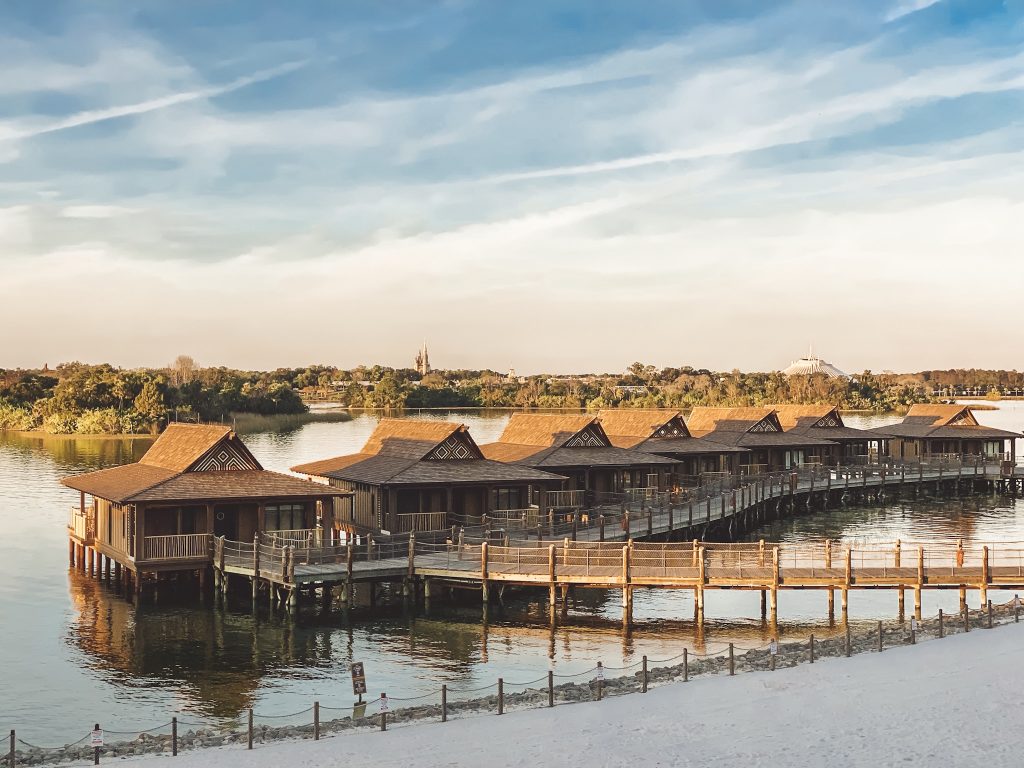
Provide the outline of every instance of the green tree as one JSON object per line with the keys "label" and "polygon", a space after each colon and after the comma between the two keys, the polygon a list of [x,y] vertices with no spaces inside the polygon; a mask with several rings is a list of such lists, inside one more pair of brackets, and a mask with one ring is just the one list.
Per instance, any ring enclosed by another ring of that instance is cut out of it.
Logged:
{"label": "green tree", "polygon": [[160,425],[166,419],[167,408],[163,393],[155,380],[150,380],[144,384],[141,391],[134,401],[134,406],[139,415],[155,429],[159,429]]}

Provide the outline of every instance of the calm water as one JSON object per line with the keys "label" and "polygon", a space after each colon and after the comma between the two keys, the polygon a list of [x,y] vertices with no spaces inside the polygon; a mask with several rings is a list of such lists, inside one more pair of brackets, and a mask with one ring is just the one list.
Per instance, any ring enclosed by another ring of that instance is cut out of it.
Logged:
{"label": "calm water", "polygon": [[[695,627],[691,592],[637,591],[634,601],[634,629],[623,633],[619,592],[579,591],[566,614],[551,624],[544,594],[519,593],[482,623],[478,592],[434,599],[430,613],[405,611],[399,600],[387,599],[377,608],[358,607],[347,615],[306,607],[295,620],[250,612],[247,601],[223,610],[162,602],[135,608],[103,584],[67,569],[66,512],[78,495],[57,483],[61,476],[137,460],[150,444],[146,439],[46,438],[0,433],[0,518],[5,528],[0,552],[0,733],[15,726],[24,739],[54,745],[80,736],[97,720],[110,730],[132,732],[164,723],[175,713],[191,721],[231,720],[251,705],[265,715],[305,710],[315,698],[340,707],[352,703],[348,665],[354,660],[365,662],[370,690],[407,698],[439,688],[468,689],[492,683],[499,675],[510,681],[535,680],[551,668],[564,675],[589,669],[599,659],[612,668],[638,660],[643,653],[655,660],[678,655],[682,648],[716,650],[731,640],[744,647],[766,643],[772,630],[761,623],[758,593],[709,592],[703,631]],[[865,508],[848,508],[777,523],[752,537],[790,541],[827,536],[842,541],[943,538],[973,541],[1024,541],[1024,502],[986,496]],[[377,420],[365,413],[346,423],[314,423],[290,432],[248,435],[245,439],[265,467],[280,470],[303,461],[359,450]],[[782,592],[779,599],[779,633],[795,637],[830,632],[824,593]],[[850,599],[850,622],[894,617],[895,593],[853,592]],[[508,418],[504,413],[459,413],[479,443],[496,439]],[[983,423],[1019,430],[1024,426],[1024,403],[1003,403],[999,411],[978,412]],[[925,593],[924,613],[958,608],[955,593]],[[888,418],[850,416],[850,425],[870,426],[893,421]],[[424,418],[450,418],[450,414],[430,414]]]}

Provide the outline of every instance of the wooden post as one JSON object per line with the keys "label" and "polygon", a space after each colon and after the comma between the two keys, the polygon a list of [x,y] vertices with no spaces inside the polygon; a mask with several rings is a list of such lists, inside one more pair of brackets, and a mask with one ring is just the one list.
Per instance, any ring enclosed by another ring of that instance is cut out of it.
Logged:
{"label": "wooden post", "polygon": [[319,701],[314,701],[313,705],[314,727],[314,740],[319,740],[320,734],[320,708]]}
{"label": "wooden post", "polygon": [[482,599],[485,605],[489,599],[488,581],[487,583],[488,571],[488,542],[484,541],[481,545],[481,573]]}
{"label": "wooden post", "polygon": [[11,729],[10,733],[9,754],[9,768],[16,768],[15,756],[16,734],[15,730]]}
{"label": "wooden post", "polygon": [[653,506],[649,506],[647,510],[647,534],[650,538],[653,534]]}
{"label": "wooden post", "polygon": [[[100,755],[100,746],[93,747],[93,758],[94,765],[99,765]],[[97,722],[94,726],[94,731],[100,731],[100,726]]]}
{"label": "wooden post", "polygon": [[599,541],[604,543],[605,537],[605,517],[602,513],[599,517]]}
{"label": "wooden post", "polygon": [[178,749],[177,719],[175,715],[172,719],[172,756],[177,756]]}
{"label": "wooden post", "polygon": [[877,649],[880,654],[883,650],[883,624],[880,619],[878,622],[878,644]]}
{"label": "wooden post", "polygon": [[698,549],[698,582],[696,590],[696,606],[699,617],[703,617],[704,611],[704,584],[706,580],[705,559],[705,550],[703,546]]}
{"label": "wooden post", "polygon": [[447,719],[447,685],[442,683],[441,694],[441,721],[446,723]]}
{"label": "wooden post", "polygon": [[689,677],[688,672],[688,650],[684,647],[683,654],[683,681],[687,682]]}
{"label": "wooden post", "polygon": [[554,694],[553,675],[553,671],[549,670],[547,675],[548,689],[548,707],[550,708],[554,706]]}
{"label": "wooden post", "polygon": [[247,715],[247,749],[252,751],[253,745],[253,709],[249,707]]}
{"label": "wooden post", "polygon": [[254,572],[252,584],[252,599],[255,604],[258,597],[258,592],[260,576],[260,562],[259,533],[255,533],[253,544],[254,549],[253,554],[253,566]]}
{"label": "wooden post", "polygon": [[915,590],[915,617],[921,618],[922,602],[922,594],[925,581],[924,568],[924,555],[923,546],[919,545],[918,550],[917,575],[917,584]]}
{"label": "wooden post", "polygon": [[499,677],[498,680],[498,685],[497,706],[498,708],[497,715],[503,715],[504,699],[503,678]]}
{"label": "wooden post", "polygon": [[990,599],[987,604],[987,628],[992,629],[993,625],[993,607]]}
{"label": "wooden post", "polygon": [[380,729],[382,732],[387,730],[387,696],[386,692],[381,692],[381,698],[382,706],[380,714]]}
{"label": "wooden post", "polygon": [[648,658],[645,654],[642,658],[642,692],[645,693],[648,691],[648,684],[649,680],[648,673]]}
{"label": "wooden post", "polygon": [[548,549],[549,591],[549,604],[553,607],[556,603],[556,560],[555,547],[552,543]]}
{"label": "wooden post", "polygon": [[965,606],[963,610],[964,628],[965,633],[970,631],[969,608]]}
{"label": "wooden post", "polygon": [[943,612],[940,607],[938,614],[938,636],[940,639],[944,637]]}
{"label": "wooden post", "polygon": [[734,651],[734,644],[730,642],[728,649],[728,659],[729,675],[732,676],[735,674]]}
{"label": "wooden post", "polygon": [[809,642],[810,656],[810,663],[814,663],[815,659],[814,650],[815,646],[814,637],[811,633]]}
{"label": "wooden post", "polygon": [[778,547],[774,547],[772,554],[772,567],[773,571],[772,578],[772,587],[770,591],[770,609],[773,617],[777,615],[777,604],[778,590],[780,582],[779,551]]}
{"label": "wooden post", "polygon": [[845,635],[845,655],[849,658],[851,655],[851,644],[850,627],[848,622],[846,622]]}
{"label": "wooden post", "polygon": [[982,583],[980,589],[980,597],[983,608],[987,603],[987,587],[990,582],[989,555],[989,549],[987,545],[983,547],[982,570]]}

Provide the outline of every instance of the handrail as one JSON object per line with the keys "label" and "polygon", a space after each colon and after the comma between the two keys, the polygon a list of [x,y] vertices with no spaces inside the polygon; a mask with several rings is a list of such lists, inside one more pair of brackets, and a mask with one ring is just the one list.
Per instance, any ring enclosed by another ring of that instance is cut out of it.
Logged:
{"label": "handrail", "polygon": [[207,559],[211,557],[211,546],[212,534],[204,533],[197,534],[180,534],[153,536],[146,536],[143,540],[143,560]]}

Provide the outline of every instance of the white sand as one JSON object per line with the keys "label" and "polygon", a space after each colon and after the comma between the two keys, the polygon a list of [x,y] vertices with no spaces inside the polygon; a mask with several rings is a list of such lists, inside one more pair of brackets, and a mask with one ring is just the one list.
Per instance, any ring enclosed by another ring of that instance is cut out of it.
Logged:
{"label": "white sand", "polygon": [[1019,741],[1024,657],[1024,624],[1007,626],[849,658],[830,659],[792,669],[699,679],[613,699],[441,723],[407,725],[382,732],[345,733],[320,740],[257,745],[253,752],[237,746],[186,752],[178,757],[144,758],[146,768],[186,768],[215,765],[260,768],[350,766],[361,768],[417,766],[565,766],[716,766],[950,766],[1024,766],[1024,745]]}

